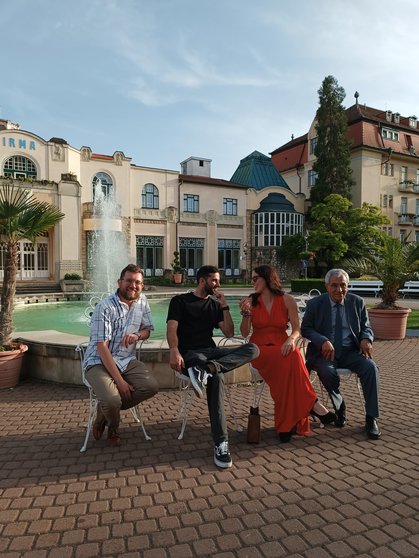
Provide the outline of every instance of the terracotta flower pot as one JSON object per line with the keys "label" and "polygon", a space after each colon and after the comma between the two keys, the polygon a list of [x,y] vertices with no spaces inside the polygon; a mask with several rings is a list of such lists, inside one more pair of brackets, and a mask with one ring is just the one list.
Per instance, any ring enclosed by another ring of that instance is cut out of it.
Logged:
{"label": "terracotta flower pot", "polygon": [[181,284],[183,280],[183,274],[174,273],[173,275],[173,279],[175,284]]}
{"label": "terracotta flower pot", "polygon": [[374,336],[377,339],[393,340],[398,339],[404,339],[406,332],[406,328],[408,315],[412,310],[408,308],[398,309],[385,309],[369,308],[368,313]]}
{"label": "terracotta flower pot", "polygon": [[27,345],[20,344],[16,350],[12,350],[0,351],[0,389],[10,388],[15,386],[19,383],[23,355],[28,349]]}

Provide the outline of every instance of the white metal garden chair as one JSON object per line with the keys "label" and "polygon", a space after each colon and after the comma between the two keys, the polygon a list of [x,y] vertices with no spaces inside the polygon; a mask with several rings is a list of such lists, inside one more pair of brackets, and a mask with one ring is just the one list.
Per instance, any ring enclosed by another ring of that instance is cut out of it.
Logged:
{"label": "white metal garden chair", "polygon": [[[83,342],[78,345],[75,350],[80,354],[81,373],[83,384],[88,388],[89,392],[88,414],[88,418],[86,426],[86,432],[84,442],[79,452],[86,452],[88,441],[96,415],[98,399],[92,387],[86,378],[84,367],[84,361],[85,351],[88,345],[88,342]],[[145,440],[151,440],[151,438],[147,433],[141,416],[140,405],[138,405],[129,409],[135,421],[141,425],[144,434]],[[139,360],[139,354],[142,342],[137,347],[137,357]]]}

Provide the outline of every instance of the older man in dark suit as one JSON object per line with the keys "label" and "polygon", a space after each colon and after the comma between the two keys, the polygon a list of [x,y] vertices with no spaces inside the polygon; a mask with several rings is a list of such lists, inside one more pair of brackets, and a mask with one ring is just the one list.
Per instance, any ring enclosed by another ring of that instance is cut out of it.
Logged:
{"label": "older man in dark suit", "polygon": [[307,304],[301,328],[302,335],[310,341],[307,351],[307,368],[316,370],[322,383],[328,392],[337,414],[336,426],[343,427],[346,422],[346,406],[339,390],[340,381],[336,368],[347,368],[353,371],[359,376],[364,394],[366,411],[365,428],[369,439],[378,439],[381,434],[377,420],[379,415],[378,400],[378,388],[379,376],[378,367],[372,359],[372,351],[373,333],[370,327],[363,298],[348,292],[349,275],[342,269],[330,269],[325,277],[327,292],[310,300]]}

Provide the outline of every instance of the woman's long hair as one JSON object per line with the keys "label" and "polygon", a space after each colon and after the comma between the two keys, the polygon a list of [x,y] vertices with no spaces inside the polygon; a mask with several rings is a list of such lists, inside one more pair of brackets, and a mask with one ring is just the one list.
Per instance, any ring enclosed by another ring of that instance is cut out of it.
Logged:
{"label": "woman's long hair", "polygon": [[[261,277],[265,280],[268,289],[273,295],[283,296],[285,293],[282,287],[279,276],[277,270],[273,266],[267,265],[260,265],[253,269],[254,273]],[[252,306],[256,306],[260,293],[254,293],[250,295],[252,302]]]}

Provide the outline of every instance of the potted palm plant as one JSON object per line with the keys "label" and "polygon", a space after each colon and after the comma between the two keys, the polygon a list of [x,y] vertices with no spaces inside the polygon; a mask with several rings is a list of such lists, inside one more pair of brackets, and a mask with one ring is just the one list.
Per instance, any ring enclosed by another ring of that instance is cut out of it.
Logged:
{"label": "potted palm plant", "polygon": [[38,236],[46,232],[65,216],[55,206],[34,199],[29,191],[21,187],[15,187],[12,182],[3,182],[0,187],[0,238],[3,249],[4,264],[0,314],[0,388],[12,387],[18,384],[23,353],[27,350],[27,346],[14,341],[12,337],[14,329],[13,318],[19,257],[18,248],[20,240],[27,239],[35,243]]}
{"label": "potted palm plant", "polygon": [[173,272],[173,280],[175,284],[181,284],[183,280],[183,271],[184,271],[180,264],[180,255],[178,251],[174,251],[173,255],[174,259],[171,263],[172,268]]}
{"label": "potted palm plant", "polygon": [[415,242],[410,243],[383,235],[383,244],[375,254],[358,259],[348,259],[343,264],[348,273],[360,275],[368,274],[373,275],[384,282],[381,293],[381,302],[368,310],[372,328],[376,337],[380,339],[404,339],[406,332],[407,317],[411,310],[400,306],[396,304],[399,294],[399,289],[404,285],[405,281],[413,279],[419,273],[419,244]]}

